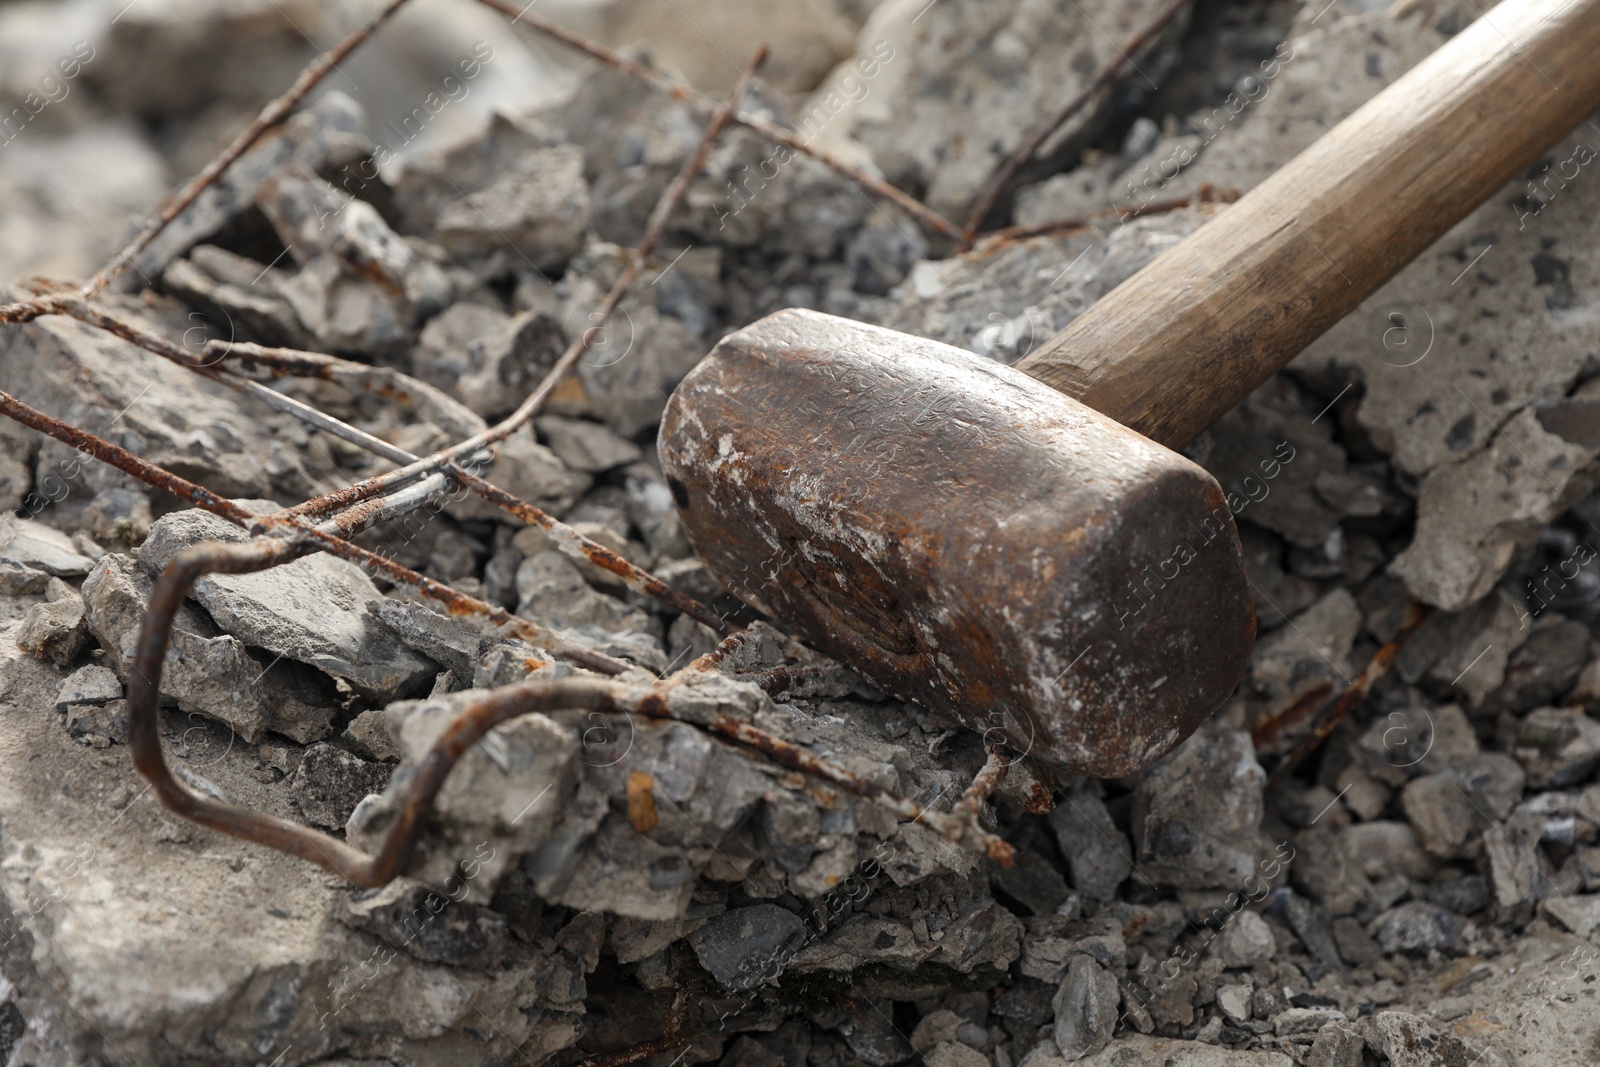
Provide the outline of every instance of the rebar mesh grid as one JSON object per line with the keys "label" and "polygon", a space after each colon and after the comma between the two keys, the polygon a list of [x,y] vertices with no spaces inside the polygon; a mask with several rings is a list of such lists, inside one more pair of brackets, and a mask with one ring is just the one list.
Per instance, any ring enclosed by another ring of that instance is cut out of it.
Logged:
{"label": "rebar mesh grid", "polygon": [[[967,248],[976,236],[976,218],[964,230],[909,194],[799,138],[796,134],[738,108],[766,53],[759,49],[726,100],[714,100],[680,81],[502,0],[480,0],[518,23],[647,83],[707,119],[700,140],[660,198],[624,269],[582,331],[512,413],[491,427],[428,456],[417,456],[264,383],[281,378],[318,378],[411,406],[441,400],[439,390],[398,371],[320,353],[212,340],[198,354],[106,308],[101,298],[138,257],[247,151],[284,122],[333,69],[407,2],[390,0],[374,16],[320,56],[231,143],[154,213],[84,286],[74,288],[35,281],[25,287],[33,296],[0,307],[0,323],[21,324],[49,314],[73,318],[235,390],[398,467],[269,514],[259,514],[107,441],[0,392],[0,414],[80,450],[155,488],[226,519],[251,534],[249,542],[196,544],[172,559],[156,582],[141,625],[128,691],[129,743],[136,767],[164,806],[187,819],[316,863],[361,887],[380,886],[405,871],[434,798],[456,760],[495,725],[528,711],[602,708],[669,718],[665,693],[695,672],[714,669],[747,635],[726,618],[477,473],[493,462],[496,445],[527,425],[588,351],[647,266],[696,176],[728,127],[736,125],[816,160],[867,194],[899,208],[928,231]],[[472,616],[583,668],[614,679],[634,667],[584,642],[472,596],[353,543],[352,538],[377,524],[413,512],[463,488],[528,525],[541,527],[563,553],[606,569],[631,589],[694,619],[725,639],[718,649],[643,691],[606,677],[525,683],[487,691],[458,716],[419,766],[396,821],[377,854],[369,856],[337,838],[287,820],[225,804],[186,786],[167,763],[158,730],[161,672],[176,614],[196,580],[206,574],[263,571],[313,552],[326,552],[396,586],[407,585],[456,616]],[[983,805],[1006,773],[1006,756],[996,749],[962,799],[947,813],[926,808],[749,723],[730,718],[690,726],[884,806],[899,819],[924,823],[954,842],[1008,864],[1012,847],[978,824]],[[744,676],[776,695],[802,682],[808,667],[770,669]],[[986,195],[992,203],[1036,146],[1025,145]],[[1124,51],[1143,49],[1177,13],[1173,4]],[[1090,84],[1103,89],[1124,62],[1121,54]],[[1052,131],[1089,98],[1086,92],[1051,120]]]}

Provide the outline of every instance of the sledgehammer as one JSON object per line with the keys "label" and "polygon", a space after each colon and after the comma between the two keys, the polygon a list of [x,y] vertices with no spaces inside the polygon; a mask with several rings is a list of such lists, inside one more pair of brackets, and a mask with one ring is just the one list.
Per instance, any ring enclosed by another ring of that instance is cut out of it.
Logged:
{"label": "sledgehammer", "polygon": [[1115,289],[1013,369],[939,343],[805,310],[781,311],[727,337],[683,381],[669,401],[660,434],[660,458],[695,552],[726,587],[897,694],[951,714],[1009,747],[1077,773],[1124,776],[1170,750],[1219,707],[1245,674],[1255,631],[1252,599],[1230,510],[1215,479],[1176,452],[1600,106],[1600,0],[1505,0],[1229,208]]}

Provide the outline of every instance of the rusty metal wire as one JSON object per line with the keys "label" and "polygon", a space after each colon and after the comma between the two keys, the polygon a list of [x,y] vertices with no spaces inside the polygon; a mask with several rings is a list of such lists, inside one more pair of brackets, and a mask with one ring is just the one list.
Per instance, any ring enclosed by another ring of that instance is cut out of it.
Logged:
{"label": "rusty metal wire", "polygon": [[[712,653],[648,690],[604,677],[525,683],[483,693],[454,720],[424,758],[402,800],[402,813],[372,856],[310,827],[199,795],[173,775],[159,737],[160,678],[177,611],[201,575],[263,571],[319,550],[343,558],[396,585],[410,585],[454,615],[472,615],[603,676],[625,674],[631,665],[392,562],[349,541],[371,526],[429,503],[457,484],[551,535],[561,549],[602,566],[636,589],[725,634],[729,625],[710,610],[468,469],[491,456],[494,446],[527,424],[566,374],[574,368],[643,270],[693,181],[728,124],[737,123],[806,152],[900,204],[941,232],[954,234],[952,225],[902,193],[796,142],[792,135],[739,112],[737,106],[766,53],[760,50],[726,102],[713,101],[652,71],[640,76],[711,117],[698,145],[656,205],[642,240],[587,328],[508,418],[433,455],[421,458],[257,381],[251,372],[323,378],[412,407],[455,403],[434,388],[392,370],[356,364],[323,354],[233,343],[208,347],[198,355],[91,302],[238,158],[288,115],[329,71],[405,2],[391,0],[375,17],[309,66],[288,91],[266,107],[255,122],[146,222],[135,238],[80,290],[37,287],[32,298],[0,306],[0,323],[23,324],[44,315],[66,315],[266,403],[400,466],[396,469],[264,516],[0,391],[0,413],[249,531],[252,540],[240,543],[205,542],[180,551],[157,579],[141,625],[129,682],[129,742],[136,767],[168,809],[217,831],[257,842],[317,864],[362,887],[380,886],[405,870],[433,801],[452,767],[469,748],[502,721],[530,712],[569,709],[630,712],[671,718],[668,695],[690,672],[714,669],[750,637],[735,631]],[[884,806],[901,818],[925,822],[947,837],[1008,863],[1011,848],[967,819],[929,810],[752,725],[726,716],[692,725]],[[648,70],[561,30],[551,35],[634,73]]]}
{"label": "rusty metal wire", "polygon": [[978,246],[989,249],[997,242],[1021,240],[1037,236],[1062,234],[1073,231],[1090,229],[1100,225],[1114,222],[1120,224],[1139,218],[1186,208],[1197,204],[1214,203],[1224,204],[1236,201],[1242,195],[1238,189],[1220,188],[1204,183],[1193,197],[1172,198],[1116,207],[1082,216],[1066,217],[1035,224],[1013,226],[983,234]]}
{"label": "rusty metal wire", "polygon": [[1366,698],[1372,687],[1388,670],[1397,656],[1417,630],[1434,612],[1431,606],[1413,603],[1408,605],[1399,628],[1391,639],[1376,652],[1354,681],[1331,703],[1315,716],[1311,730],[1272,770],[1267,785],[1269,789],[1283,782],[1292,771],[1323,742],[1342,721]]}
{"label": "rusty metal wire", "polygon": [[1146,48],[1180,14],[1189,8],[1194,0],[1171,0],[1168,4],[1145,26],[1118,48],[1115,54],[1095,72],[1076,95],[1065,103],[1029,138],[1013,152],[1004,165],[993,174],[978,197],[962,229],[962,247],[970,247],[985,219],[1019,172],[1054,135],[1098,93],[1105,89],[1133,63],[1132,56]]}
{"label": "rusty metal wire", "polygon": [[[851,182],[892,203],[933,231],[958,240],[963,238],[962,229],[926,204],[884,180],[824,150],[810,144],[793,132],[747,113],[735,111],[728,121],[748,129],[767,140],[813,158]],[[712,116],[720,105],[713,99],[673,77],[581,36],[531,12],[529,4],[520,8],[509,0],[479,0],[486,6],[512,17],[512,22],[525,24],[539,33],[640,80],[705,116]]]}

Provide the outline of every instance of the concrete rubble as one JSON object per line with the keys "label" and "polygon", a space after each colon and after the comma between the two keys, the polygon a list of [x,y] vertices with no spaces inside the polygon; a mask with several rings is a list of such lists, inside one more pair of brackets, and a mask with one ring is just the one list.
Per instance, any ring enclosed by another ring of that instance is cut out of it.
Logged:
{"label": "concrete rubble", "polygon": [[[0,1058],[7,1066],[574,1063],[684,1030],[651,1064],[984,1067],[1549,1067],[1592,1059],[1600,881],[1600,597],[1595,255],[1600,183],[1559,169],[1597,143],[1580,129],[1188,448],[1233,497],[1260,629],[1248,678],[1210,723],[1157,763],[1120,781],[1082,780],[1021,760],[979,817],[1017,851],[1005,868],[865,798],[712,735],[708,723],[751,725],[913,802],[948,812],[984,762],[980,739],[794,644],[718,586],[692,555],[655,455],[655,428],[672,387],[722,335],[774,309],[803,305],[917,333],[1011,364],[1226,205],[1207,202],[1120,222],[1116,208],[1254,184],[1467,23],[1471,6],[1265,2],[1187,12],[1029,162],[991,224],[1090,221],[957,254],[814,161],[730,131],[606,332],[531,425],[501,443],[485,476],[754,632],[742,651],[671,689],[670,717],[558,709],[508,720],[467,751],[442,788],[407,874],[376,890],[168,814],[129,758],[127,696],[143,612],[162,568],[193,544],[247,541],[247,533],[20,426],[0,424]],[[269,385],[417,455],[443,448],[511,412],[591,319],[704,120],[613,69],[551,69],[471,4],[424,16],[296,112],[150,247],[106,308],[198,353],[207,340],[309,348],[365,365]],[[377,848],[448,723],[490,688],[591,673],[328,555],[310,554],[262,573],[203,577],[178,611],[161,681],[160,738],[189,787]],[[784,38],[743,106],[838,151],[959,219],[1002,161],[1158,10],[1155,3],[810,0],[754,21],[743,4],[691,35],[660,0],[621,0],[559,15],[715,88],[763,33]],[[122,21],[86,3],[71,16],[97,51],[78,96],[0,152],[0,269],[86,276],[127,220],[206,158],[307,56],[268,5],[139,5]],[[263,514],[395,466],[247,396],[61,316],[0,328],[0,388]],[[712,632],[466,493],[364,532],[358,544],[630,664],[618,683],[639,694],[716,644]],[[497,35],[484,70],[525,95],[450,113],[396,165],[376,165],[421,53],[457,60],[483,30]],[[1397,634],[1413,602],[1437,608],[1308,760],[1269,789],[1269,773]],[[0,78],[56,59],[29,4],[0,9]],[[115,189],[62,177],[89,230],[62,207],[36,220],[9,206],[46,174],[103,171],[125,171]],[[316,5],[288,4],[314,38],[349,28]],[[769,696],[761,672],[803,666],[804,683]]]}

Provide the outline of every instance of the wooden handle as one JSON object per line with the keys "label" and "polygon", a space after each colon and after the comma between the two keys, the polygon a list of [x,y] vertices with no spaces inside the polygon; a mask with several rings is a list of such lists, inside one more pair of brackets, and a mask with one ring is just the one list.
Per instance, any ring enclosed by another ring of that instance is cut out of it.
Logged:
{"label": "wooden handle", "polygon": [[1504,0],[1221,214],[1117,287],[1018,365],[1024,371],[1169,447],[1181,446],[1226,412],[1600,106],[1600,0]]}

